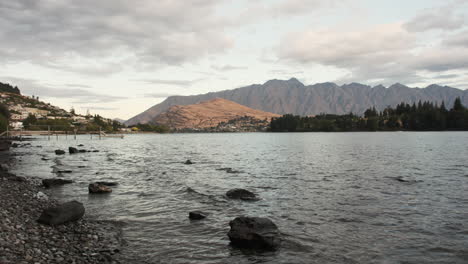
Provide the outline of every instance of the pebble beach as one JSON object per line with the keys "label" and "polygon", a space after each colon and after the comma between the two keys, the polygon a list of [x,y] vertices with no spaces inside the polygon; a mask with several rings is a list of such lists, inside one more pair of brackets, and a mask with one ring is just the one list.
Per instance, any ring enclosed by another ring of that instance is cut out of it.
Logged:
{"label": "pebble beach", "polygon": [[55,226],[44,225],[36,222],[44,209],[55,206],[64,201],[58,201],[52,197],[46,188],[42,187],[41,180],[33,177],[20,177],[8,172],[8,168],[15,163],[15,156],[8,151],[1,151],[0,192],[0,264],[36,263],[128,263],[121,258],[121,250],[125,243],[122,237],[122,222],[96,220],[90,215],[86,215],[80,220]]}

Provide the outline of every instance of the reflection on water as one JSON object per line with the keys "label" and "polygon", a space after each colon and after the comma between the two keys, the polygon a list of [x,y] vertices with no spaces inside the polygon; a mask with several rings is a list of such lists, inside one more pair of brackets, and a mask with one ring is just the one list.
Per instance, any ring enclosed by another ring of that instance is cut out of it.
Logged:
{"label": "reflection on water", "polygon": [[[16,173],[48,178],[57,176],[57,171],[71,170],[71,173],[61,173],[61,177],[75,180],[73,184],[54,189],[56,196],[65,199],[76,199],[86,204],[87,213],[102,219],[125,221],[124,233],[129,244],[128,251],[137,253],[152,263],[434,263],[465,263],[468,258],[468,145],[468,133],[446,132],[442,133],[299,133],[276,134],[258,133],[236,134],[200,134],[132,135],[123,139],[90,140],[84,137],[77,140],[34,141],[32,148],[19,148],[15,152],[29,152],[15,168]],[[227,235],[229,220],[241,215],[262,216],[272,219],[283,233],[284,242],[280,251],[267,253],[244,252],[230,247]],[[232,201],[224,199],[224,193],[231,188],[246,188],[258,194],[262,200],[255,202]],[[94,196],[87,193],[87,184],[96,180],[120,182],[112,194]],[[83,144],[86,149],[97,149],[101,152],[56,156],[52,150]],[[201,221],[189,221],[188,211],[199,210],[209,213],[209,217]],[[192,161],[192,166],[183,164],[188,158]],[[220,168],[231,168],[234,174]]]}

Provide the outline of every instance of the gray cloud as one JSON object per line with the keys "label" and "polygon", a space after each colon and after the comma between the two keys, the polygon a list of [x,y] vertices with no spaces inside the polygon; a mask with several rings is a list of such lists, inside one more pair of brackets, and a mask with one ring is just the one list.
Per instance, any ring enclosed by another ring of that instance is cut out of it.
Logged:
{"label": "gray cloud", "polygon": [[155,79],[146,79],[142,80],[137,80],[143,82],[150,84],[156,84],[169,85],[176,86],[187,87],[192,85],[197,82],[204,80],[204,79],[184,80],[173,80]]}
{"label": "gray cloud", "polygon": [[331,66],[348,71],[348,74],[336,81],[340,82],[359,81],[364,82],[390,84],[396,82],[401,82],[410,84],[425,81],[424,72],[435,73],[441,73],[454,70],[468,71],[468,47],[462,45],[465,39],[464,34],[445,34],[445,40],[438,44],[428,45],[421,43],[417,33],[410,32],[401,24],[391,24],[387,25],[381,25],[373,28],[350,31],[336,30],[308,31],[295,33],[284,37],[277,51],[278,57],[284,61],[303,64],[317,64]]}
{"label": "gray cloud", "polygon": [[408,31],[413,32],[422,32],[432,30],[454,30],[462,28],[465,25],[466,21],[464,14],[457,13],[457,10],[463,7],[466,2],[460,1],[455,1],[441,7],[426,10],[420,14],[415,17],[411,20],[404,24],[404,26]]}
{"label": "gray cloud", "polygon": [[67,86],[71,87],[86,88],[90,88],[92,87],[88,85],[78,84],[64,84]]}
{"label": "gray cloud", "polygon": [[165,93],[163,92],[161,93],[148,93],[144,94],[145,97],[160,98],[165,98],[176,95],[176,94]]}
{"label": "gray cloud", "polygon": [[285,75],[293,76],[295,75],[304,74],[304,71],[292,71],[277,69],[273,70],[271,70],[268,72],[272,74]]}
{"label": "gray cloud", "polygon": [[27,79],[12,77],[4,77],[3,79],[9,80],[20,88],[21,92],[25,94],[34,95],[41,97],[58,98],[68,98],[76,100],[72,103],[80,104],[91,103],[102,103],[113,102],[125,99],[125,97],[95,93],[95,92],[80,88],[53,88],[46,86],[42,85],[39,81],[31,79]]}
{"label": "gray cloud", "polygon": [[216,65],[212,65],[211,68],[218,71],[224,71],[222,72],[237,70],[241,70],[248,69],[248,67],[243,66],[225,65],[220,66]]}
{"label": "gray cloud", "polygon": [[231,46],[232,41],[223,31],[223,22],[215,15],[218,0],[159,1],[143,0],[138,2],[119,0],[105,0],[101,1],[87,0],[76,1],[70,0],[55,1],[51,0],[34,1],[30,0],[0,1],[0,64],[25,61],[49,67],[86,74],[107,74],[121,70],[122,65],[137,61],[141,64],[155,65],[162,64],[179,64],[200,58],[209,54],[222,52]]}

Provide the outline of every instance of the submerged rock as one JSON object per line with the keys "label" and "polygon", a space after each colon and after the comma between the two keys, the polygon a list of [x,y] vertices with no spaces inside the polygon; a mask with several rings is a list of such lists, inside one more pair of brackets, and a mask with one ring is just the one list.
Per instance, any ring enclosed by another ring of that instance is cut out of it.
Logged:
{"label": "submerged rock", "polygon": [[81,149],[77,151],[79,151],[79,153],[86,153],[87,151],[88,150]]}
{"label": "submerged rock", "polygon": [[190,165],[194,163],[190,160],[185,160],[187,161],[183,164]]}
{"label": "submerged rock", "polygon": [[69,201],[71,202],[64,203],[55,207],[50,207],[44,210],[41,215],[37,221],[40,223],[48,225],[59,225],[65,223],[79,220],[85,214],[85,209],[82,203],[75,201]]}
{"label": "submerged rock", "polygon": [[258,197],[253,193],[247,190],[243,189],[235,188],[237,189],[232,189],[227,192],[226,195],[228,198],[232,199],[236,199],[253,201],[258,200]]}
{"label": "submerged rock", "polygon": [[71,147],[69,147],[69,153],[71,154],[75,154],[79,152],[77,148]]}
{"label": "submerged rock", "polygon": [[77,145],[80,147],[81,147],[85,146],[82,144]]}
{"label": "submerged rock", "polygon": [[98,183],[90,183],[88,187],[89,193],[99,194],[102,193],[111,193],[112,191],[113,190],[109,187]]}
{"label": "submerged rock", "polygon": [[189,219],[194,220],[200,220],[206,218],[206,213],[199,211],[191,211],[193,212],[189,212]]}
{"label": "submerged rock", "polygon": [[231,228],[227,235],[233,245],[238,247],[268,250],[274,250],[278,248],[281,242],[280,233],[276,225],[268,218],[254,217],[246,217],[242,216],[236,218],[229,223]]}
{"label": "submerged rock", "polygon": [[72,170],[58,170],[57,173],[72,173]]}
{"label": "submerged rock", "polygon": [[57,178],[59,179],[44,179],[42,180],[42,184],[47,188],[49,188],[55,186],[59,186],[61,185],[73,183],[73,181],[72,180],[68,180]]}
{"label": "submerged rock", "polygon": [[95,182],[100,185],[111,186],[116,186],[120,184],[117,182],[112,182],[100,181]]}
{"label": "submerged rock", "polygon": [[59,150],[55,150],[55,154],[58,155],[64,155],[65,153],[65,151],[63,150],[57,149]]}

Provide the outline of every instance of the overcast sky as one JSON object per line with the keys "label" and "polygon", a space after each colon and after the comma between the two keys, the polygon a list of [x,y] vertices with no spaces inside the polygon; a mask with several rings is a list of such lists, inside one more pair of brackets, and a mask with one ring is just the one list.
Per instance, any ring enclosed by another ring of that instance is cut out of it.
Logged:
{"label": "overcast sky", "polygon": [[138,0],[16,0],[0,2],[0,81],[18,85],[25,95],[34,95],[68,110],[73,106],[79,113],[97,113],[107,117],[128,119],[172,95],[190,95],[235,88],[274,79],[288,79],[294,76],[306,84],[331,81],[339,83],[358,82],[371,85],[380,84],[388,85],[398,82],[416,87],[424,87],[433,83],[468,89],[468,0],[255,0]]}

